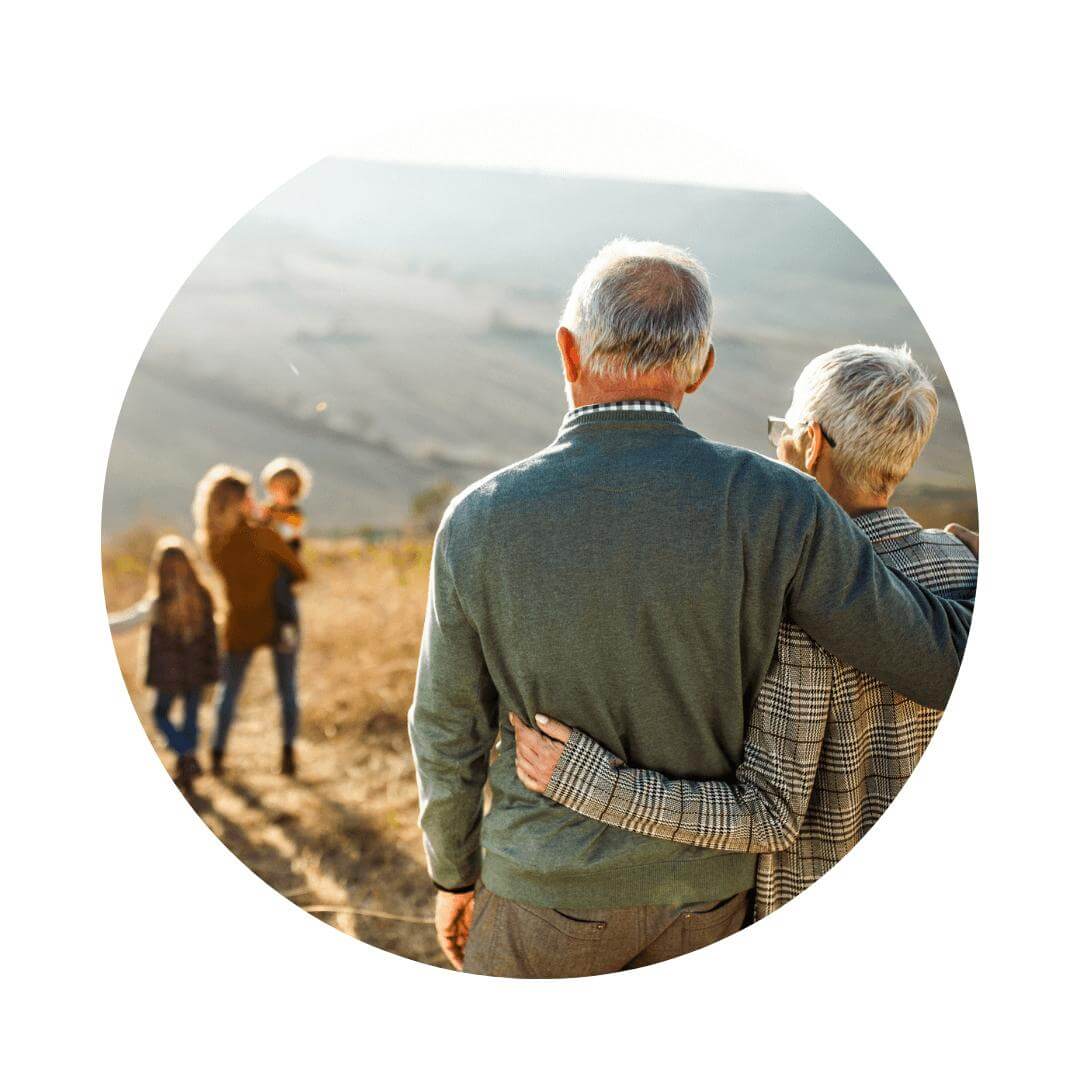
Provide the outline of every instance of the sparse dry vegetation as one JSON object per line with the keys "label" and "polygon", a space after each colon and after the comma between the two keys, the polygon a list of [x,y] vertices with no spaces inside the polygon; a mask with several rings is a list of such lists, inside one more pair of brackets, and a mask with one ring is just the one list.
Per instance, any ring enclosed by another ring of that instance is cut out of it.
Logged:
{"label": "sparse dry vegetation", "polygon": [[[192,806],[211,830],[263,880],[303,908],[363,941],[414,959],[445,966],[429,924],[356,913],[357,908],[421,921],[430,917],[433,898],[416,825],[417,801],[406,727],[423,618],[429,560],[429,540],[308,540],[304,551],[312,576],[301,595],[303,639],[300,657],[301,731],[297,746],[300,773],[294,781],[277,775],[280,729],[269,654],[255,658],[230,739],[227,775],[219,781],[208,774],[196,781]],[[144,526],[103,547],[103,569],[107,604],[112,611],[137,600],[145,586],[147,561],[157,532]],[[150,719],[151,692],[142,685],[140,633],[134,632],[115,639],[119,662],[142,724],[170,766]],[[213,707],[206,703],[201,718],[201,751],[204,756],[213,728]],[[204,569],[204,580],[216,590],[215,575]]]}
{"label": "sparse dry vegetation", "polygon": [[[446,966],[429,925],[433,894],[426,874],[417,822],[417,798],[406,727],[423,620],[430,555],[430,537],[311,539],[304,553],[312,576],[301,592],[303,642],[300,655],[301,733],[297,745],[300,773],[294,781],[277,775],[280,729],[269,654],[264,649],[253,664],[231,735],[227,775],[219,781],[208,774],[197,781],[192,806],[211,830],[262,879],[298,905],[363,941],[417,960]],[[144,523],[103,546],[103,573],[107,606],[114,611],[135,602],[145,590],[148,563],[157,536],[168,529]],[[938,528],[953,519],[977,528],[974,497],[917,488],[899,501],[926,524]],[[140,632],[116,637],[116,654],[141,722],[168,766],[172,764],[150,720],[151,692],[142,685]],[[204,758],[215,722],[210,701],[203,706],[200,745]],[[436,522],[444,504],[441,489],[424,506]],[[221,603],[220,584],[212,571],[202,566],[201,574]]]}
{"label": "sparse dry vegetation", "polygon": [[442,517],[450,501],[456,493],[456,487],[448,481],[441,482],[418,493],[412,500],[410,511],[410,521],[413,531],[418,534],[432,536],[437,530]]}

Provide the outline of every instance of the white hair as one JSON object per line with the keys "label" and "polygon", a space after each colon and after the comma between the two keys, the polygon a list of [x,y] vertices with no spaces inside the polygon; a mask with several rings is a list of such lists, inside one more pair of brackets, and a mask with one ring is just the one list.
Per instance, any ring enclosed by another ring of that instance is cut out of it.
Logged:
{"label": "white hair", "polygon": [[811,360],[797,380],[785,422],[796,433],[816,421],[836,444],[831,453],[839,477],[851,488],[887,497],[914,465],[930,437],[937,418],[938,398],[929,376],[913,358],[907,346],[889,347],[855,344],[834,349]]}
{"label": "white hair", "polygon": [[685,250],[661,243],[619,238],[606,245],[587,264],[571,290],[561,322],[577,339],[583,368],[598,377],[637,377],[666,368],[681,382],[688,384],[701,377],[710,344],[713,310],[708,275],[703,265]]}

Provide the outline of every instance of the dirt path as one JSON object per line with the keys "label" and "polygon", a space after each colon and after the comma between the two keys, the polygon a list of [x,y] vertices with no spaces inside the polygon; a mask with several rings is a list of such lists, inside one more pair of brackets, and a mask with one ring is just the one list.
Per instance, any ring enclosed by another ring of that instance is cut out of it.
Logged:
{"label": "dirt path", "polygon": [[430,925],[356,913],[358,908],[416,919],[430,918],[432,894],[415,831],[416,798],[393,796],[412,783],[412,768],[401,722],[389,717],[382,731],[369,731],[362,760],[342,770],[337,746],[301,738],[296,745],[301,769],[294,780],[276,774],[280,740],[273,707],[250,710],[231,735],[227,775],[219,779],[207,775],[197,781],[191,805],[209,827],[250,869],[290,900],[352,936],[416,960],[441,963]]}
{"label": "dirt path", "polygon": [[[263,650],[253,662],[230,737],[225,777],[206,775],[197,780],[190,804],[209,829],[263,880],[299,906],[356,938],[415,960],[446,966],[429,925],[433,900],[416,823],[416,791],[405,725],[423,611],[426,557],[422,547],[361,545],[344,541],[319,543],[309,554],[314,579],[303,597],[304,640],[300,658],[301,734],[296,745],[298,776],[279,776],[280,729],[268,651]],[[142,722],[168,768],[172,763],[150,720],[151,693],[139,686],[140,643],[133,633],[116,640],[118,657]],[[130,600],[135,587],[109,574],[107,561],[106,583],[112,609]],[[200,717],[200,759],[206,767],[214,708],[206,703]]]}

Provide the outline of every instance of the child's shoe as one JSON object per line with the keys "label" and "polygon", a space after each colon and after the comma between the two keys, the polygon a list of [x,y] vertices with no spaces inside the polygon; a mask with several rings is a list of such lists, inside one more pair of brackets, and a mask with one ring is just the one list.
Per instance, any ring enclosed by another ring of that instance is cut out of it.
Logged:
{"label": "child's shoe", "polygon": [[175,783],[186,796],[191,794],[194,779],[201,774],[201,770],[193,754],[183,754],[178,759],[174,776]]}
{"label": "child's shoe", "polygon": [[280,771],[282,776],[294,776],[296,773],[296,765],[294,753],[292,745],[285,745],[282,750],[281,765]]}

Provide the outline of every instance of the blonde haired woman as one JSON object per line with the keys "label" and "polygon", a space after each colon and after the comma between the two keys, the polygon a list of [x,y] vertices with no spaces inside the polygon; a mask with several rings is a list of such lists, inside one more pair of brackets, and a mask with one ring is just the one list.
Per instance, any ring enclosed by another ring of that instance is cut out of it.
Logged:
{"label": "blonde haired woman", "polygon": [[308,577],[301,560],[272,528],[251,522],[255,509],[250,490],[251,477],[241,470],[222,464],[212,467],[198,484],[193,508],[198,542],[223,580],[227,602],[224,636],[225,648],[222,685],[218,701],[217,727],[211,753],[215,776],[223,773],[226,745],[237,702],[254,650],[265,645],[271,647],[282,717],[283,739],[281,770],[284,775],[295,774],[293,745],[300,717],[296,697],[296,650],[286,651],[274,647],[279,633],[274,602],[275,581],[283,568],[296,583]]}

